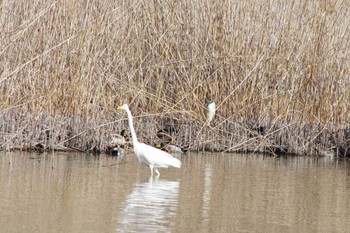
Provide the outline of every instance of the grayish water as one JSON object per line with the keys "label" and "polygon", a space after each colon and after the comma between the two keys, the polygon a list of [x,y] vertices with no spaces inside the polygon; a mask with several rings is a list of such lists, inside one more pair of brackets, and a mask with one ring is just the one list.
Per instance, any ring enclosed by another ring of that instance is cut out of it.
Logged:
{"label": "grayish water", "polygon": [[8,153],[0,152],[0,232],[224,232],[350,232],[350,172],[349,161],[325,158],[317,159],[302,157],[273,158],[256,155],[218,154],[187,154],[179,156],[183,165],[181,169],[163,169],[159,178],[150,178],[150,172],[148,168],[139,164],[133,154],[126,154],[124,161],[112,157],[62,153],[48,154]]}

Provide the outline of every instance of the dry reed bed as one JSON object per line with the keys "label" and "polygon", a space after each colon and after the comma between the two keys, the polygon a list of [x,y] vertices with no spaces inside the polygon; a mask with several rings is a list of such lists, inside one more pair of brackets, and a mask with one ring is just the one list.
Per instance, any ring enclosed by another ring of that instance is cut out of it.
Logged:
{"label": "dry reed bed", "polygon": [[[81,150],[92,148],[105,149],[109,140],[109,134],[127,127],[124,114],[115,110],[116,105],[128,102],[134,114],[138,133],[143,141],[156,142],[155,132],[170,122],[176,122],[181,130],[174,137],[174,143],[187,144],[196,150],[259,151],[285,151],[289,153],[308,154],[332,151],[348,156],[349,140],[344,132],[350,119],[350,30],[348,20],[350,16],[349,0],[336,1],[257,1],[250,0],[210,1],[110,1],[23,1],[2,0],[0,10],[0,145],[2,149],[23,148],[40,143],[51,149],[73,148]],[[218,113],[212,128],[203,127],[203,104],[209,98],[215,100],[218,106]],[[264,134],[257,132],[258,127],[264,127]]]}

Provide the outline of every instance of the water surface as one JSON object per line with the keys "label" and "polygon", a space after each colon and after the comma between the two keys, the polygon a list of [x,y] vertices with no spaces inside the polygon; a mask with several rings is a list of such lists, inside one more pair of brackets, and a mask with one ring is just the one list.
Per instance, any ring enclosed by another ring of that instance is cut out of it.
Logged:
{"label": "water surface", "polygon": [[8,153],[0,152],[0,232],[225,232],[348,232],[350,228],[350,169],[348,160],[324,158],[320,159],[304,157],[286,157],[276,158],[257,155],[250,155],[203,153],[192,153],[178,156],[183,165],[181,169],[162,169],[160,177],[151,178],[149,169],[139,164],[133,154],[126,154],[124,161],[113,157],[68,153],[34,154],[16,152]]}

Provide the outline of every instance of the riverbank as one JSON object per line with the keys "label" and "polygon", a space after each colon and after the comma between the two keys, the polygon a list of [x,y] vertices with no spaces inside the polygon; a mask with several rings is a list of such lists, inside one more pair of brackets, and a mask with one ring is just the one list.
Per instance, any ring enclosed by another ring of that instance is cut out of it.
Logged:
{"label": "riverbank", "polygon": [[[188,146],[194,150],[231,151],[261,151],[303,154],[333,154],[341,156],[348,155],[348,135],[350,115],[350,53],[349,2],[317,1],[278,1],[273,4],[268,1],[174,1],[151,2],[147,1],[110,1],[66,2],[16,1],[1,1],[0,26],[0,149],[6,150],[38,147],[44,149],[105,150],[111,134],[128,128],[123,114],[115,110],[117,106],[127,102],[133,112],[138,133],[141,140],[152,144],[157,141],[156,132],[170,124],[180,128],[171,143]],[[203,106],[210,98],[217,103],[217,115],[211,128],[204,127]]]}
{"label": "riverbank", "polygon": [[[350,156],[350,137],[347,125],[337,126],[329,124],[308,124],[297,122],[284,122],[280,120],[262,121],[258,124],[252,120],[233,121],[222,117],[218,115],[210,127],[199,121],[187,119],[186,113],[179,119],[171,119],[167,117],[143,114],[145,115],[135,115],[134,122],[139,140],[152,145],[158,144],[163,141],[157,136],[157,132],[162,131],[168,132],[172,144],[188,147],[193,151],[256,152],[274,154],[286,154],[332,156]],[[1,132],[7,132],[2,134],[0,150],[18,150],[37,151],[41,152],[54,150],[59,151],[106,152],[110,148],[111,134],[115,134],[125,129],[130,136],[126,115],[121,112],[114,111],[115,118],[100,119],[73,117],[53,117],[44,112],[37,116],[31,116],[24,112],[15,111],[10,115],[2,114],[0,119],[1,123],[0,128]]]}

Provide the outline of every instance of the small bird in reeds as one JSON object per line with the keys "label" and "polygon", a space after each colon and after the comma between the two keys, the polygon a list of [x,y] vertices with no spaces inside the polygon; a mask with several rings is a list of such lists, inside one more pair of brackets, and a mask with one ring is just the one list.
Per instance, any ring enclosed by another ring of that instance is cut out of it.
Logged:
{"label": "small bird in reeds", "polygon": [[214,101],[212,100],[211,100],[207,102],[205,106],[205,110],[204,110],[206,118],[206,123],[209,127],[210,126],[210,122],[214,119],[216,110],[216,105]]}

